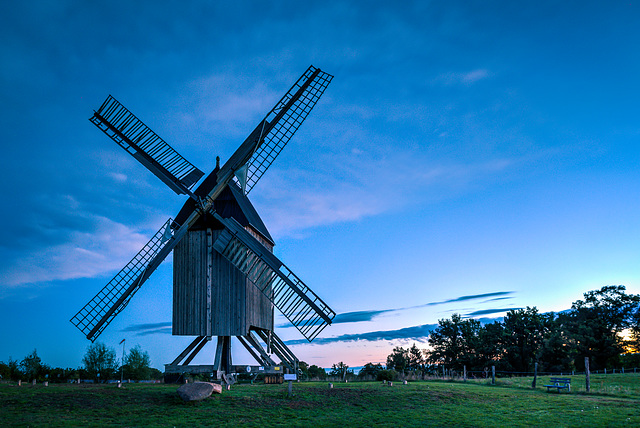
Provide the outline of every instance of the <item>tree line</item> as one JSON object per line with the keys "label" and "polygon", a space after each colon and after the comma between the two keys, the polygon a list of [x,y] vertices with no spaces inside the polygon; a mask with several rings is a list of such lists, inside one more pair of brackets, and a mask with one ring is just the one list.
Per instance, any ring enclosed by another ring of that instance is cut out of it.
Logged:
{"label": "tree line", "polygon": [[411,374],[418,376],[441,374],[443,368],[461,373],[465,367],[470,374],[487,373],[491,366],[495,366],[497,371],[525,374],[532,373],[537,362],[539,372],[564,373],[584,370],[584,358],[589,357],[591,370],[640,367],[640,295],[627,294],[624,285],[603,287],[583,294],[583,299],[573,302],[568,311],[540,313],[536,307],[508,311],[502,320],[482,325],[479,321],[456,314],[447,319],[441,319],[428,338],[429,349],[420,349],[414,344],[409,348],[395,347],[386,359],[386,364],[368,362],[357,374],[344,362],[333,364],[329,373],[317,366],[299,362],[303,379],[324,379],[347,380],[358,379],[395,380],[401,375]]}
{"label": "tree line", "polygon": [[89,346],[83,358],[83,366],[76,368],[68,368],[52,367],[42,362],[35,349],[20,361],[10,358],[6,363],[0,360],[0,380],[13,380],[62,382],[64,383],[80,379],[98,382],[105,382],[123,377],[125,379],[138,380],[162,379],[162,372],[150,366],[150,358],[147,352],[142,350],[139,345],[131,349],[124,357],[124,361],[120,364],[116,358],[116,351],[102,343],[96,342]]}
{"label": "tree line", "polygon": [[442,367],[461,372],[465,366],[468,372],[484,372],[494,365],[498,371],[524,374],[533,372],[536,362],[540,372],[562,372],[583,371],[585,357],[589,358],[591,370],[640,367],[640,295],[626,294],[624,285],[603,287],[583,294],[583,299],[573,302],[568,311],[540,313],[536,307],[508,311],[502,320],[483,325],[479,321],[456,314],[449,319],[441,319],[428,338],[429,349],[419,350],[415,344],[408,350],[397,346],[387,358],[386,368],[369,362],[358,375],[380,377],[379,373],[384,369],[398,373],[419,372],[423,374],[441,372]]}
{"label": "tree line", "polygon": [[[627,294],[624,285],[603,287],[583,294],[583,299],[573,302],[569,311],[540,313],[536,307],[508,311],[502,320],[483,325],[477,320],[453,314],[450,319],[441,319],[428,338],[429,349],[395,347],[387,357],[386,366],[379,363],[366,363],[356,377],[363,379],[393,380],[400,374],[424,374],[441,372],[443,367],[460,372],[465,366],[468,372],[484,372],[493,365],[499,371],[524,374],[533,372],[536,363],[540,372],[567,372],[584,370],[584,358],[589,357],[591,371],[623,367],[640,367],[640,295]],[[6,363],[0,361],[0,379],[65,381],[78,378],[104,381],[119,378],[121,371],[125,379],[141,380],[160,379],[163,373],[150,367],[149,355],[138,346],[129,350],[122,366],[118,365],[115,351],[101,343],[90,344],[83,359],[84,366],[76,369],[53,368],[43,363],[35,350],[20,361],[11,359]],[[327,379],[328,376],[344,380],[356,378],[353,370],[343,362],[333,364],[329,374],[323,368],[300,361],[299,365],[303,379]]]}

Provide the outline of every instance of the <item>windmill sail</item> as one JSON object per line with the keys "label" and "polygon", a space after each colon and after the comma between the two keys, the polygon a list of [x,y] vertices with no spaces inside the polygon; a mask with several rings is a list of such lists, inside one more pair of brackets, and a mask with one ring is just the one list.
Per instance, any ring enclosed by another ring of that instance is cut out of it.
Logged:
{"label": "windmill sail", "polygon": [[190,188],[205,174],[189,162],[113,97],[109,96],[90,120],[94,124],[147,168],[178,194],[191,194]]}
{"label": "windmill sail", "polygon": [[175,245],[173,240],[168,240],[167,234],[168,228],[172,220],[169,219],[131,261],[88,303],[70,320],[84,335],[93,342],[109,324],[127,305],[135,293],[156,268],[164,259]]}
{"label": "windmill sail", "polygon": [[225,219],[214,213],[215,218],[225,226],[225,230],[220,234],[214,245],[214,249],[221,254],[243,273],[257,287],[262,291],[281,312],[302,334],[307,340],[312,341],[326,326],[330,324],[336,313],[325,303],[276,257],[263,246],[238,223],[233,218]]}
{"label": "windmill sail", "polygon": [[[311,65],[268,114],[246,140],[252,143],[249,148],[251,157],[247,163],[248,169],[245,183],[239,183],[244,190],[246,185],[245,193],[248,194],[279,154],[302,124],[318,101],[333,78],[333,76]],[[244,144],[239,150],[244,149]]]}

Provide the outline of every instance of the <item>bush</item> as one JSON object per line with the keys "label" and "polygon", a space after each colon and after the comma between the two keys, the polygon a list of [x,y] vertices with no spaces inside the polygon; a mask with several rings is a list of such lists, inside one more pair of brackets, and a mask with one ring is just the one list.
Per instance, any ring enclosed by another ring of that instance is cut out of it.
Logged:
{"label": "bush", "polygon": [[392,369],[384,369],[386,370],[382,370],[377,373],[376,380],[381,381],[393,381],[398,379],[398,372]]}

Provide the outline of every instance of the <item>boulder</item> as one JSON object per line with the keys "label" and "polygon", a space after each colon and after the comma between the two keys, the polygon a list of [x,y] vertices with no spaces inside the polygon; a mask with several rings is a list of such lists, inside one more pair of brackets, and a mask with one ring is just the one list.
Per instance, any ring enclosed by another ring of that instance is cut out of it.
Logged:
{"label": "boulder", "polygon": [[214,392],[219,394],[222,393],[222,389],[221,385],[216,384],[207,382],[196,382],[192,383],[186,383],[179,387],[177,391],[178,394],[182,400],[187,402],[192,401],[198,401],[203,400],[209,397]]}

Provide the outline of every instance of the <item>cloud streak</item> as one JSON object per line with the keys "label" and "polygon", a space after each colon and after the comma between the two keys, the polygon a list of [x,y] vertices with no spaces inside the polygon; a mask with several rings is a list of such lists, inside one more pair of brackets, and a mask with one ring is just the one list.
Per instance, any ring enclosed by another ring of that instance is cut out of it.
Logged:
{"label": "cloud streak", "polygon": [[485,315],[499,313],[507,312],[513,310],[517,310],[522,309],[524,308],[516,307],[513,307],[509,308],[499,308],[493,309],[479,310],[465,314],[466,317],[471,317],[481,315]]}
{"label": "cloud streak", "polygon": [[[484,299],[488,297],[503,296],[508,296],[514,293],[513,291],[504,291],[502,292],[495,292],[472,295],[465,295],[452,299],[436,302],[432,302],[420,305],[400,308],[377,310],[361,311],[347,312],[339,314],[333,319],[332,324],[368,322],[381,315],[391,313],[408,310],[424,308],[430,306],[441,305],[449,303],[464,302],[472,300]],[[498,310],[490,309],[489,312],[476,311],[477,313],[466,314],[469,316],[502,312],[506,310]],[[287,328],[294,326],[290,323],[284,323],[277,326],[280,328]],[[509,299],[512,297],[497,297],[493,299],[486,300],[486,302],[497,300]]]}
{"label": "cloud streak", "polygon": [[[324,338],[316,338],[312,344],[323,345],[340,342],[356,342],[361,341],[372,342],[382,340],[398,340],[402,339],[409,340],[423,341],[427,338],[431,331],[437,327],[437,324],[426,324],[394,330],[380,331],[376,331],[358,334],[346,334],[334,337]],[[294,340],[285,341],[286,346],[295,346],[309,343],[306,339]]]}

